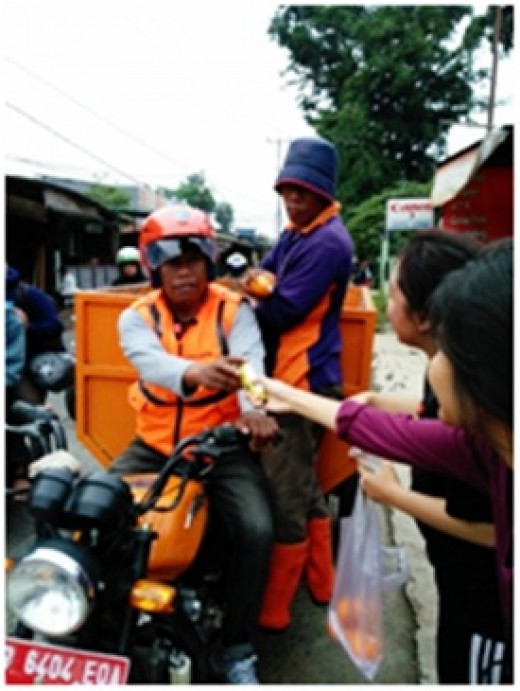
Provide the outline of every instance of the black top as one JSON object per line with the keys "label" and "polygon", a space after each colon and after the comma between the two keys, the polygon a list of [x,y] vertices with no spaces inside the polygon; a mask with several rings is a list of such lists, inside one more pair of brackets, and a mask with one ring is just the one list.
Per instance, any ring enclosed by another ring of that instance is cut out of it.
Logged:
{"label": "black top", "polygon": [[[486,605],[485,610],[489,613],[496,611],[496,620],[501,615],[495,550],[472,543],[437,530],[417,520],[418,526],[425,540],[427,553],[434,570],[441,597],[448,590],[455,596],[465,600],[470,599],[473,608],[477,610],[482,607],[484,598]],[[426,495],[446,498],[446,511],[452,517],[473,522],[494,522],[489,496],[482,494],[463,482],[414,467],[412,471],[412,489]],[[438,418],[438,403],[430,387],[426,381],[422,408],[419,414],[421,418]]]}

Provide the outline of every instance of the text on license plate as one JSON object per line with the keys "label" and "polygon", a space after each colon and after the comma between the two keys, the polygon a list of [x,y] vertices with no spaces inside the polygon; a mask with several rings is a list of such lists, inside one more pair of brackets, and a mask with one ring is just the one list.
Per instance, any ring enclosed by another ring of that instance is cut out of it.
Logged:
{"label": "text on license plate", "polygon": [[113,685],[124,684],[127,680],[130,666],[128,658],[94,652],[77,650],[48,644],[8,637],[5,644],[5,658],[6,682],[13,684],[40,683],[55,684]]}

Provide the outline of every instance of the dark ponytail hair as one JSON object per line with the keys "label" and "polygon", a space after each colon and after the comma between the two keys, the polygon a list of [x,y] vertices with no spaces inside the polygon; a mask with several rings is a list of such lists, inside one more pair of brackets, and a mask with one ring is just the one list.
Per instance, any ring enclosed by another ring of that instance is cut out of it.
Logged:
{"label": "dark ponytail hair", "polygon": [[513,408],[513,245],[511,240],[493,242],[485,248],[477,259],[446,277],[432,296],[430,312],[432,327],[440,347],[452,364],[457,392],[463,400],[469,399],[474,406],[494,416],[512,428]]}

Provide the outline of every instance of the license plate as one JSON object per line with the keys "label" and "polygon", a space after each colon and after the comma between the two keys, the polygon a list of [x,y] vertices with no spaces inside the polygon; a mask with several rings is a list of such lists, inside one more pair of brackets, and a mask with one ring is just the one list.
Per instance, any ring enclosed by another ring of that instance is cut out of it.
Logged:
{"label": "license plate", "polygon": [[42,684],[65,685],[73,684],[92,685],[120,685],[126,682],[129,674],[130,662],[126,657],[73,649],[37,642],[7,637],[5,644],[6,684]]}

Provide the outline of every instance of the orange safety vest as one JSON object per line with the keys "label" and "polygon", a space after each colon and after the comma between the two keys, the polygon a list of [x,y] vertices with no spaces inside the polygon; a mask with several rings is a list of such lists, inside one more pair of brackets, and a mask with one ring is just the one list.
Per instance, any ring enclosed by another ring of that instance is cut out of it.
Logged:
{"label": "orange safety vest", "polygon": [[[136,434],[147,444],[165,455],[170,455],[178,441],[213,426],[236,420],[241,414],[237,394],[199,387],[193,395],[183,398],[171,390],[139,379],[129,389],[129,401],[136,414]],[[136,310],[150,327],[155,331],[167,353],[202,363],[209,363],[228,353],[227,339],[241,300],[241,296],[211,282],[208,287],[208,295],[196,317],[196,321],[180,337],[176,336],[174,317],[161,290],[155,290],[133,304],[131,308]]]}

